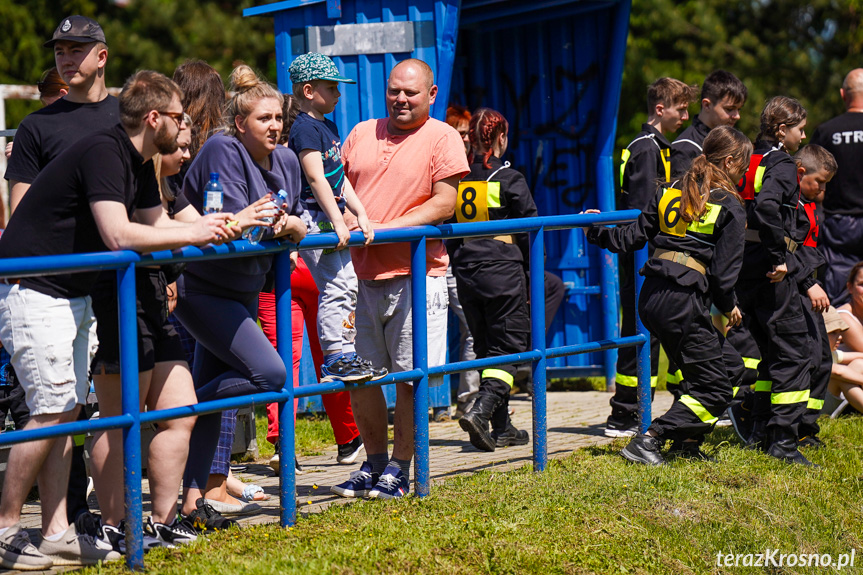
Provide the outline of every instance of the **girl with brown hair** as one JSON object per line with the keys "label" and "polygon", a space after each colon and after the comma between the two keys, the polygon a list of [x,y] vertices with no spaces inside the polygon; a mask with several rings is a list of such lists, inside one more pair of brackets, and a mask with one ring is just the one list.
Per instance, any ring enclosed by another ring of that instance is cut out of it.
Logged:
{"label": "girl with brown hair", "polygon": [[659,339],[669,356],[679,367],[687,384],[686,390],[665,414],[655,419],[646,432],[635,436],[621,453],[627,460],[657,466],[666,462],[660,452],[666,439],[674,440],[670,453],[695,459],[710,459],[698,448],[703,436],[710,431],[732,399],[732,387],[738,386],[744,370],[741,358],[712,323],[710,309],[712,303],[735,325],[742,320],[734,289],[742,263],[745,214],[735,184],[749,164],[752,145],[742,133],[728,126],[720,126],[711,131],[704,141],[703,155],[697,157],[683,179],[660,187],[636,223],[614,228],[593,226],[587,230],[587,241],[616,253],[635,251],[649,241],[656,250],[640,272],[645,278],[638,302],[639,315],[646,328]]}

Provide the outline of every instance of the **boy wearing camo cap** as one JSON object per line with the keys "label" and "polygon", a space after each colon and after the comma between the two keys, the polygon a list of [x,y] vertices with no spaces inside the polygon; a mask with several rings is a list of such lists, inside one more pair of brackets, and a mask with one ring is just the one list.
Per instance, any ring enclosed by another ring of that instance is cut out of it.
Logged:
{"label": "boy wearing camo cap", "polygon": [[345,176],[341,158],[341,141],[336,124],[324,116],[333,112],[340,99],[339,83],[355,84],[354,80],[343,77],[333,61],[321,53],[307,53],[296,58],[288,69],[300,112],[290,129],[288,145],[298,156],[302,167],[302,185],[301,200],[304,210],[303,217],[309,233],[336,232],[339,242],[335,249],[303,251],[303,257],[320,291],[318,328],[324,359],[321,376],[323,382],[335,380],[357,383],[380,378],[387,374],[387,369],[375,369],[354,352],[355,327],[354,322],[358,285],[349,250],[345,249],[351,236],[344,217],[345,208],[353,213],[368,245],[374,239],[374,231],[363,206]]}

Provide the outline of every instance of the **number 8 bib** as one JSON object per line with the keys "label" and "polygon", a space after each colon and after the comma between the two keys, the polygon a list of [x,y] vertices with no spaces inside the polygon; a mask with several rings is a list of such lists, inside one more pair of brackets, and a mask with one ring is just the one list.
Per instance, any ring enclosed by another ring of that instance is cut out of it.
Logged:
{"label": "number 8 bib", "polygon": [[489,221],[488,208],[500,208],[500,182],[488,181],[461,181],[459,185],[456,206],[456,215],[458,223]]}

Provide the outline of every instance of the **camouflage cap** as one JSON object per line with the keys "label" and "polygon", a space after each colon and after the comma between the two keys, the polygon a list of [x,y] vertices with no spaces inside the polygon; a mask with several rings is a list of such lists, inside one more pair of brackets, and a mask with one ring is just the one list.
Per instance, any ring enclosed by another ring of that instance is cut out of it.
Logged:
{"label": "camouflage cap", "polygon": [[326,55],[312,52],[298,56],[292,63],[289,68],[289,73],[292,84],[309,82],[316,80],[324,80],[354,84],[357,82],[354,80],[341,76],[334,62]]}

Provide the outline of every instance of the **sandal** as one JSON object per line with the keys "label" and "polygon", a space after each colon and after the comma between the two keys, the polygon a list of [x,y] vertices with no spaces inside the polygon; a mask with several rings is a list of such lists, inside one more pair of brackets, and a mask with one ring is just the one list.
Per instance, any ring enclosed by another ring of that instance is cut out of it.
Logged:
{"label": "sandal", "polygon": [[269,495],[264,492],[263,488],[255,484],[249,484],[244,487],[241,499],[248,501],[265,501],[269,499]]}

